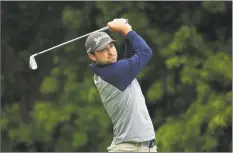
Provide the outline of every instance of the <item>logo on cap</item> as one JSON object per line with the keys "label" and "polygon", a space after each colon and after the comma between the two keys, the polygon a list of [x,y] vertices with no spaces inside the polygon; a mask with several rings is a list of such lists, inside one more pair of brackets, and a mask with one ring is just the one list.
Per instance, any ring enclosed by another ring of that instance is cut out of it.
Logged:
{"label": "logo on cap", "polygon": [[106,37],[108,37],[108,35],[104,34],[106,35],[102,35],[94,39],[94,40],[96,43],[97,46],[101,40]]}

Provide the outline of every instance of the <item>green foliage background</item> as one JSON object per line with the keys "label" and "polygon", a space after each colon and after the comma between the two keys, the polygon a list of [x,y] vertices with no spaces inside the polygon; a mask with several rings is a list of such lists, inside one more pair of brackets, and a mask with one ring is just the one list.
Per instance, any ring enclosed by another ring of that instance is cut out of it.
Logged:
{"label": "green foliage background", "polygon": [[[159,2],[155,1],[119,2],[88,1],[84,2],[8,2],[1,2],[2,39],[1,44],[1,139],[1,151],[52,151],[56,152],[79,151],[106,151],[112,140],[112,124],[100,101],[100,97],[93,81],[93,75],[87,66],[92,62],[87,57],[84,46],[85,39],[70,44],[46,54],[36,57],[39,67],[37,71],[32,71],[28,68],[29,56],[35,53],[105,26],[107,22],[117,18],[128,18],[134,30],[141,35],[153,50],[153,56],[148,65],[138,76],[156,132],[158,152],[193,151],[197,152],[210,151],[232,151],[232,6],[232,2],[217,1],[189,2]],[[120,58],[124,54],[124,38],[119,34],[110,32],[111,36],[118,40],[117,46]]]}

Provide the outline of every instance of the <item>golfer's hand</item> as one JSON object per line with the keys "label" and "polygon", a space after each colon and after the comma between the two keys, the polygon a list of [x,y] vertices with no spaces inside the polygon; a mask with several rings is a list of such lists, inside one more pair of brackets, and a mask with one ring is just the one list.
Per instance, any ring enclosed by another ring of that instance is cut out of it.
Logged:
{"label": "golfer's hand", "polygon": [[119,32],[123,34],[123,35],[127,35],[129,31],[130,32],[132,30],[131,26],[126,22],[126,19],[115,19],[112,21],[107,23],[107,24],[110,28],[111,30],[115,32]]}

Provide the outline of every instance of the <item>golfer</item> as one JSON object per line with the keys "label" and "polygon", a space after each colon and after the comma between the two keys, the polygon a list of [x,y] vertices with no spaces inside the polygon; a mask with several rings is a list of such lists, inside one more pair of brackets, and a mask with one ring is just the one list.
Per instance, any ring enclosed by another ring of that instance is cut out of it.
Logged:
{"label": "golfer", "polygon": [[111,145],[106,149],[110,152],[157,152],[157,148],[155,144],[155,135],[154,128],[145,103],[145,99],[142,93],[140,85],[136,78],[139,72],[143,69],[150,59],[152,55],[152,50],[147,44],[131,27],[126,21],[125,19],[115,19],[107,24],[113,32],[119,32],[124,36],[126,45],[123,59],[117,61],[117,51],[114,45],[115,40],[113,40],[106,32],[97,32],[92,34],[86,39],[85,46],[89,57],[93,62],[90,67],[94,74],[94,82],[100,94],[103,105],[111,119],[114,127],[113,131],[114,137]]}

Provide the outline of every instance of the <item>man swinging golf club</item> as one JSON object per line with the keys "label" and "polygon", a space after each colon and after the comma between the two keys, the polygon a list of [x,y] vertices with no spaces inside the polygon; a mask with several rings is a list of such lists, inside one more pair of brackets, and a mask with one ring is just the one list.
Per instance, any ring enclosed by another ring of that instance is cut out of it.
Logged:
{"label": "man swinging golf club", "polygon": [[88,56],[93,62],[90,67],[94,74],[94,82],[100,94],[103,105],[111,119],[114,127],[113,131],[114,137],[111,145],[106,149],[110,152],[129,152],[133,151],[140,152],[157,152],[157,148],[155,144],[155,135],[154,128],[145,103],[145,99],[142,93],[141,88],[136,78],[139,72],[145,67],[152,55],[152,50],[147,44],[131,27],[126,21],[125,19],[115,19],[107,24],[113,32],[119,32],[125,37],[126,47],[124,55],[124,59],[117,61],[117,51],[114,45],[114,42],[108,34],[104,32],[97,32],[90,34],[86,40],[85,45],[88,55]]}

